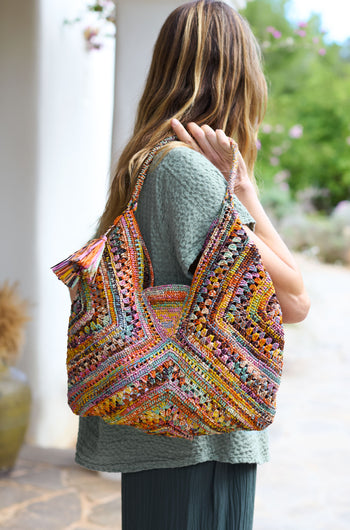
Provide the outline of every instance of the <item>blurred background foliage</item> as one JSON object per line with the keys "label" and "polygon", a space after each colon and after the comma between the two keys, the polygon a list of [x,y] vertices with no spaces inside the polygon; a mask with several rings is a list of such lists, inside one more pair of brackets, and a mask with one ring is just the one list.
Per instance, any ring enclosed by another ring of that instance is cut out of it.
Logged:
{"label": "blurred background foliage", "polygon": [[342,45],[327,42],[319,16],[315,15],[296,24],[289,20],[287,14],[292,2],[288,0],[251,0],[242,12],[249,22],[261,46],[269,89],[269,101],[266,116],[260,131],[258,142],[259,153],[256,168],[256,174],[263,202],[289,244],[296,250],[306,251],[328,262],[338,262],[350,264],[350,169],[350,39]]}
{"label": "blurred background foliage", "polygon": [[[269,101],[266,116],[257,141],[259,152],[256,167],[256,175],[264,205],[277,228],[292,249],[310,254],[326,262],[350,265],[350,38],[341,45],[330,42],[322,28],[320,16],[316,14],[297,23],[291,22],[289,15],[293,8],[293,0],[249,0],[241,13],[247,18],[261,46],[269,91]],[[89,51],[100,50],[106,36],[114,36],[116,19],[115,6],[113,0],[86,0],[86,9],[74,20],[66,20],[67,25],[82,21],[84,38]]]}

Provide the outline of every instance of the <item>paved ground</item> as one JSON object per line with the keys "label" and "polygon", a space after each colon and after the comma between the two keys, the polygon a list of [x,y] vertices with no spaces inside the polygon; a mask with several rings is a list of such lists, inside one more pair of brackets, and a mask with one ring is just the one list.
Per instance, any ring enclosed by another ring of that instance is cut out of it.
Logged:
{"label": "paved ground", "polygon": [[1,479],[0,484],[0,527],[5,529],[20,530],[76,530],[121,529],[120,513],[120,474],[113,475],[115,480],[107,479],[97,473],[86,470],[75,464],[73,460],[74,454],[73,450],[48,450],[30,447],[24,447],[20,455],[15,469],[10,475]]}
{"label": "paved ground", "polygon": [[276,419],[270,430],[270,443],[271,462],[259,468],[256,508],[255,530],[350,530],[350,304],[350,270],[334,266],[318,265],[304,259],[301,263],[306,284],[312,300],[312,306],[307,321],[287,328],[284,378],[278,396],[278,406]]}
{"label": "paved ground", "polygon": [[[328,266],[322,266],[303,260],[302,265],[306,283],[312,298],[313,306],[307,321],[296,326],[288,327],[284,377],[278,397],[278,414],[270,431],[271,447],[271,462],[259,467],[254,530],[350,530],[350,343],[350,270]],[[120,480],[117,474],[113,481],[93,472],[85,470],[74,464],[72,451],[47,450],[25,447],[12,474],[0,480],[0,526],[5,529],[22,530],[120,530]]]}

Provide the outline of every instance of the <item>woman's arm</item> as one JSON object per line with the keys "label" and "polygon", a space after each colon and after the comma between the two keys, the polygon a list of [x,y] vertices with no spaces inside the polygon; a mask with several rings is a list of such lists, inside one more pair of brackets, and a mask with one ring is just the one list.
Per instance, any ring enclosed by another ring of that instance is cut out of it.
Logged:
{"label": "woman's arm", "polygon": [[[253,232],[246,226],[245,229],[258,248],[263,262],[272,279],[282,311],[284,323],[294,323],[302,321],[307,315],[310,305],[310,301],[304,286],[300,270],[291,253],[271,223],[260,202],[253,184],[249,177],[243,159],[240,154],[238,172],[235,184],[235,193],[239,199],[256,221],[255,232]],[[232,150],[229,140],[223,131],[214,131],[208,126],[199,127],[192,123],[188,126],[191,136],[177,120],[172,120],[172,126],[178,138],[206,156],[223,174],[225,178],[229,176],[232,164]]]}

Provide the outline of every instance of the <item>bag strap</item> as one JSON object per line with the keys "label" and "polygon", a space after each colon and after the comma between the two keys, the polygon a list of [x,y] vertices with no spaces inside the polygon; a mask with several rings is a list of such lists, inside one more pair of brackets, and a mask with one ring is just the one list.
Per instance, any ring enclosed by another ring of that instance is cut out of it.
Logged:
{"label": "bag strap", "polygon": [[[86,278],[93,282],[104,250],[108,232],[113,229],[113,224],[102,237],[92,240],[81,249],[71,255],[65,260],[52,267],[53,272],[70,288],[74,287],[79,281],[82,271]],[[136,211],[140,192],[148,170],[155,154],[168,143],[175,140],[176,136],[171,136],[166,138],[154,147],[150,152],[143,164],[130,200],[127,207],[126,211]],[[224,201],[233,204],[233,192],[235,179],[237,175],[238,163],[238,145],[232,140],[230,141],[233,155],[233,163],[228,182]]]}
{"label": "bag strap", "polygon": [[137,208],[139,196],[144,182],[149,168],[151,164],[156,153],[167,144],[177,139],[175,135],[166,138],[157,144],[149,153],[147,157],[142,166],[137,178],[137,180],[130,199],[128,204],[126,210],[127,211],[133,210],[135,212]]}
{"label": "bag strap", "polygon": [[[151,164],[156,153],[167,144],[177,139],[176,136],[169,136],[160,142],[151,150],[143,164],[139,173],[136,184],[132,193],[131,197],[127,206],[126,211],[132,210],[135,212],[137,208],[139,196],[148,171]],[[237,174],[238,166],[238,146],[236,142],[230,139],[233,160],[226,191],[225,200],[233,200],[234,190],[234,185]]]}
{"label": "bag strap", "polygon": [[225,196],[225,200],[229,200],[233,203],[234,190],[234,186],[237,175],[238,169],[238,157],[239,151],[238,146],[236,142],[230,138],[230,145],[232,153],[232,164],[230,174],[228,179],[226,192]]}

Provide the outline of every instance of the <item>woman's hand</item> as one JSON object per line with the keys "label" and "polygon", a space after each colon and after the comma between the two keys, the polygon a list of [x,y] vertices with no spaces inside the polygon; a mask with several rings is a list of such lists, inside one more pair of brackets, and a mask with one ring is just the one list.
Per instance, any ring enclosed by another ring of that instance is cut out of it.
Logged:
{"label": "woman's hand", "polygon": [[200,127],[194,123],[188,123],[188,132],[178,120],[174,119],[170,121],[172,127],[179,140],[187,144],[197,151],[201,153],[220,170],[226,179],[229,177],[231,171],[233,159],[232,158],[232,150],[229,138],[226,135],[222,130],[215,131],[207,125]]}
{"label": "woman's hand", "polygon": [[[271,223],[260,202],[254,186],[248,175],[247,169],[242,157],[239,152],[238,170],[234,186],[234,192],[252,216],[256,223],[254,233],[245,227],[248,234],[255,243],[260,252],[262,260],[271,277],[282,309],[284,323],[293,323],[302,321],[307,315],[310,305],[310,301],[304,286],[300,270],[291,253]],[[193,122],[188,125],[188,133],[178,120],[173,119],[170,124],[179,139],[201,153],[221,171],[226,179],[230,176],[232,165],[232,151],[229,139],[222,130],[215,131],[207,125],[200,127]]]}
{"label": "woman's hand", "polygon": [[[220,170],[227,181],[231,172],[233,161],[232,149],[231,145],[232,139],[227,136],[224,131],[219,129],[215,131],[208,125],[199,126],[192,122],[188,124],[188,132],[178,120],[172,119],[171,125],[177,137],[183,142],[187,144],[197,151],[201,153]],[[254,186],[250,178],[243,158],[238,151],[238,168],[234,186],[235,193],[239,199],[241,194],[255,191]]]}

